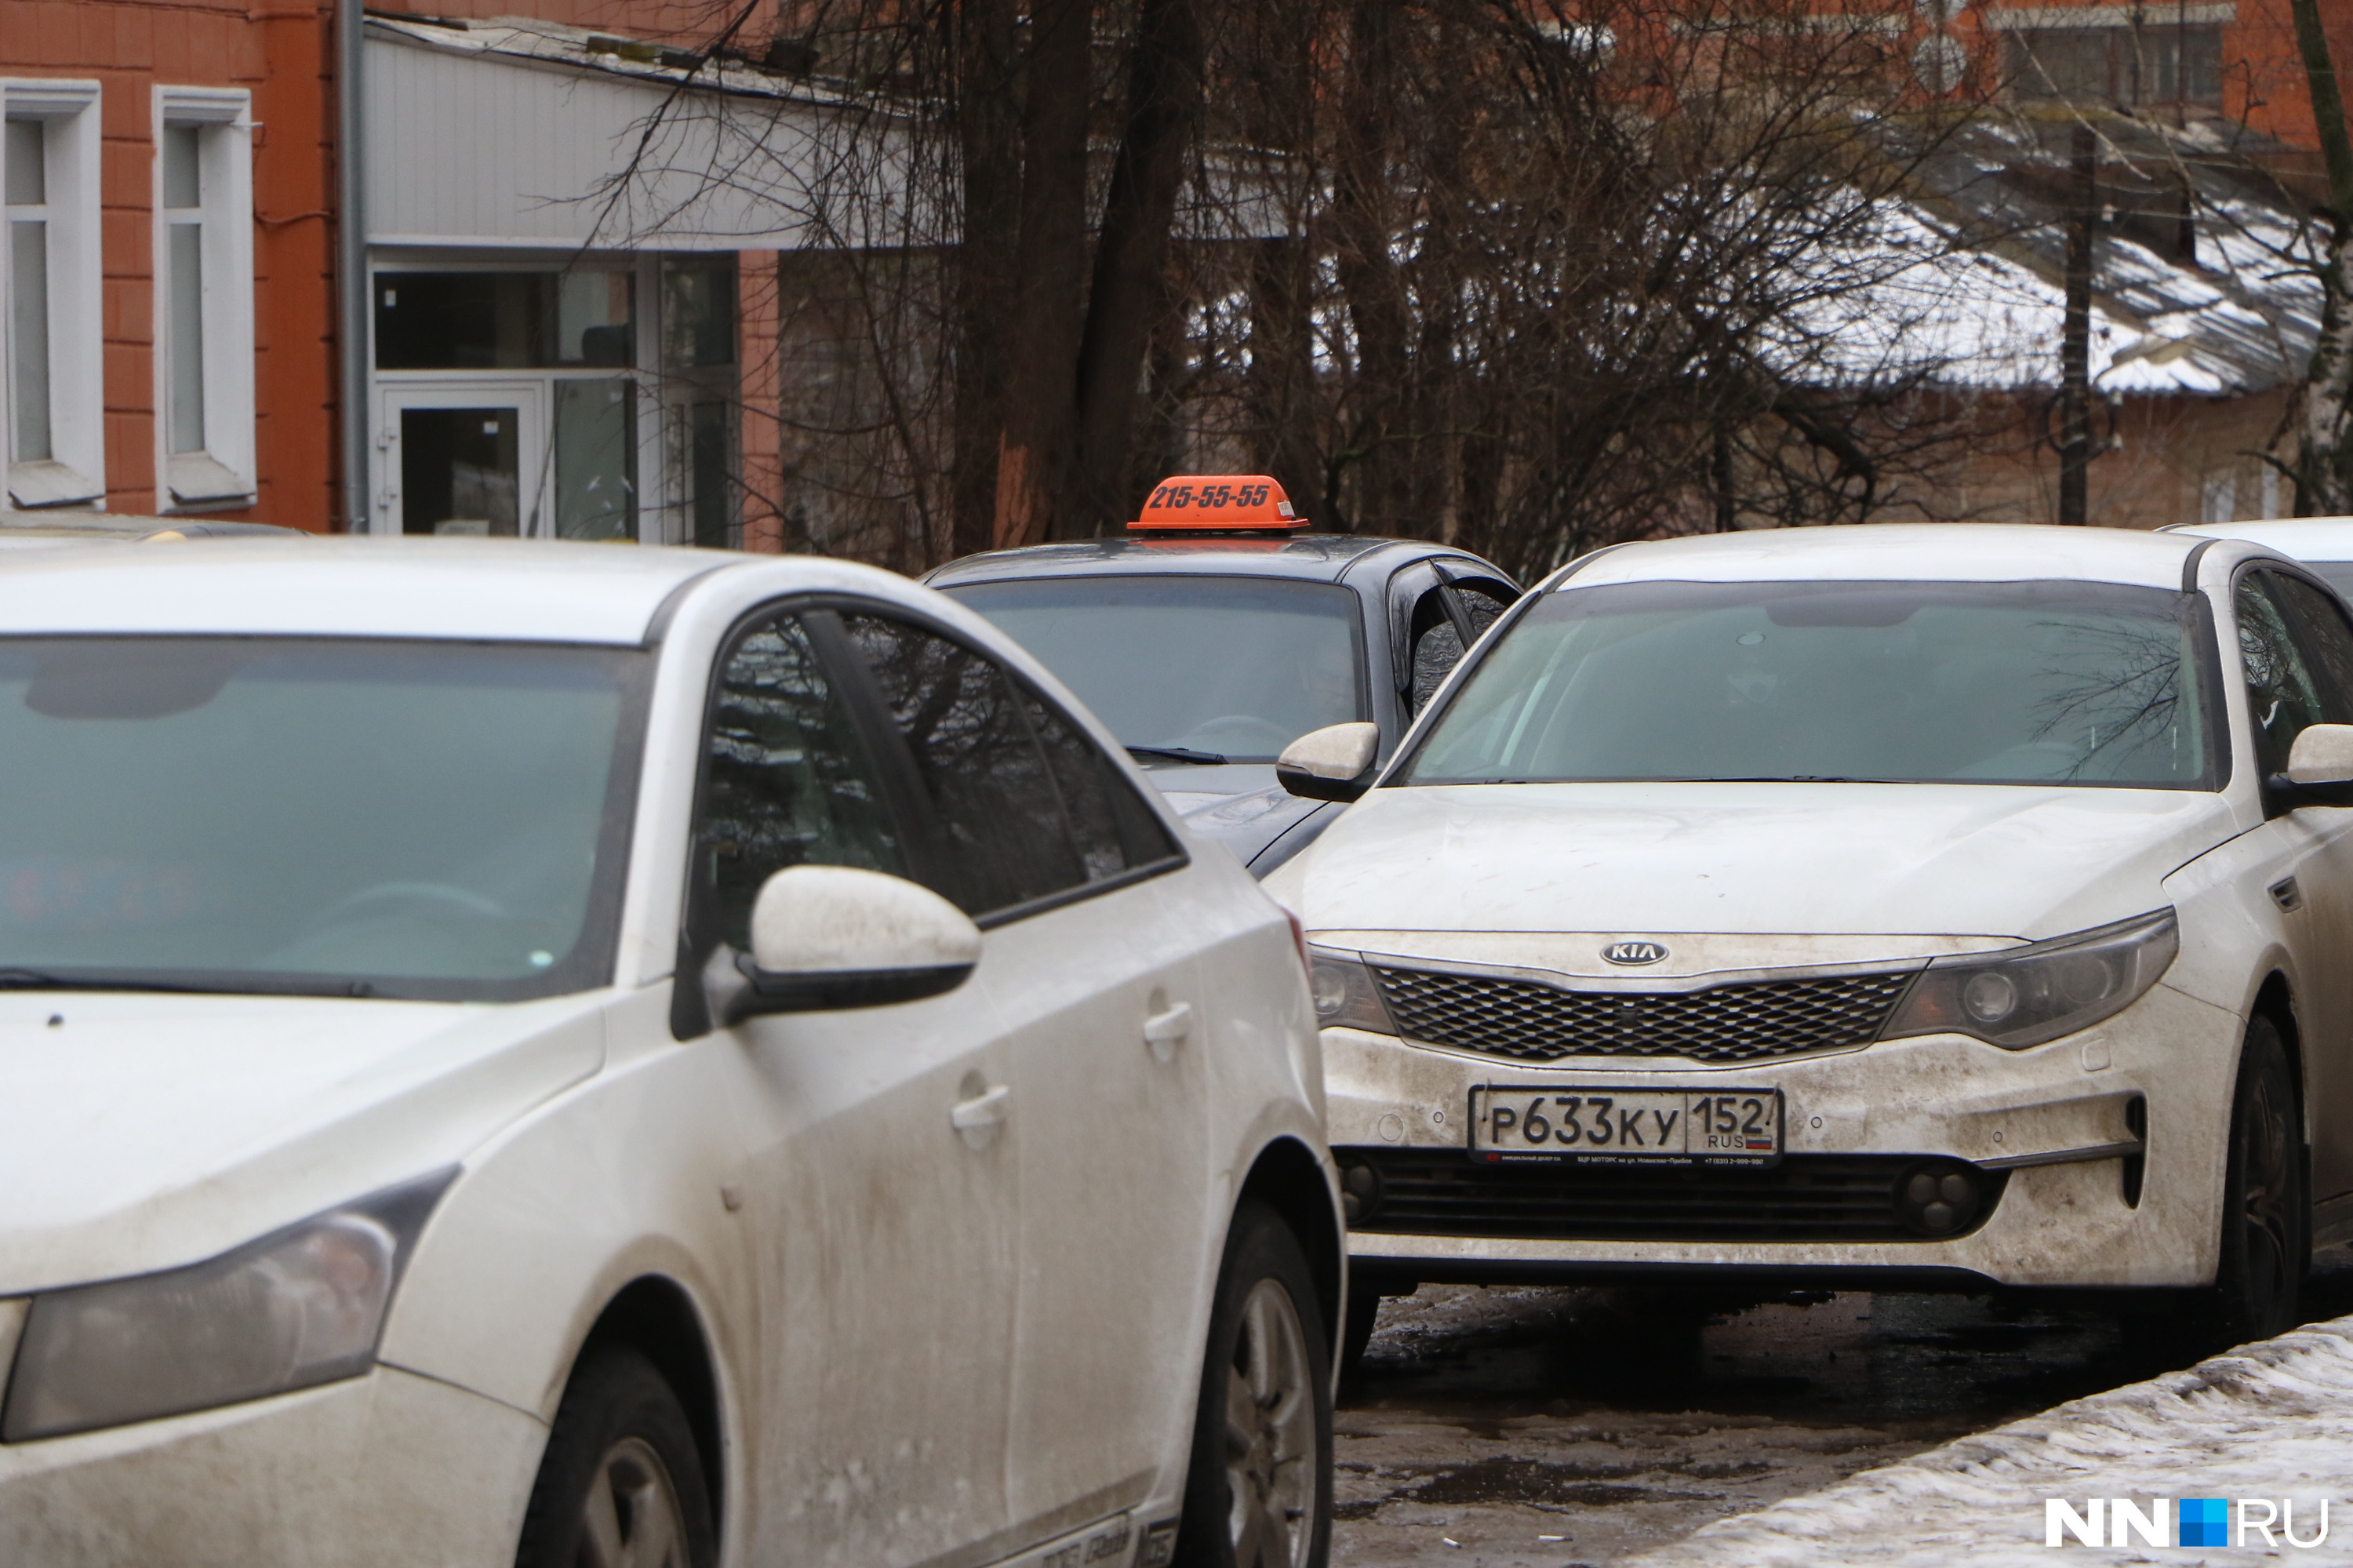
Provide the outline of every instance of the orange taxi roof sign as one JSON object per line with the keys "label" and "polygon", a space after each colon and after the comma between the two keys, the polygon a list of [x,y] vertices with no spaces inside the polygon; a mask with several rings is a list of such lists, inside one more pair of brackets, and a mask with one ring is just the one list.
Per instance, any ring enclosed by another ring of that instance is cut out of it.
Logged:
{"label": "orange taxi roof sign", "polygon": [[1305,527],[1304,520],[1296,516],[1281,484],[1266,475],[1176,475],[1166,479],[1153,489],[1137,519],[1127,525],[1132,530],[1170,532],[1296,530]]}

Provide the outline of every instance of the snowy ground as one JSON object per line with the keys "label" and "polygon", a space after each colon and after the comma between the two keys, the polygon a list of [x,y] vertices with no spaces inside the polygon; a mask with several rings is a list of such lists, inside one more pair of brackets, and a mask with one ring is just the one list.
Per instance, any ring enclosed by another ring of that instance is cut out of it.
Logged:
{"label": "snowy ground", "polygon": [[2311,1549],[2197,1549],[2168,1546],[2090,1550],[2069,1539],[2064,1549],[2084,1560],[2110,1563],[2230,1564],[2283,1561],[2302,1564],[2353,1564],[2353,1318],[2338,1318],[2149,1380],[2073,1401],[2045,1413],[1962,1438],[1823,1489],[1704,1527],[1680,1542],[1631,1560],[1644,1568],[1844,1568],[2001,1567],[2068,1562],[2044,1545],[2044,1499],[2127,1498],[2145,1510],[2151,1498],[2293,1499],[2295,1534],[2311,1540],[2324,1499],[2331,1510],[2327,1540]]}

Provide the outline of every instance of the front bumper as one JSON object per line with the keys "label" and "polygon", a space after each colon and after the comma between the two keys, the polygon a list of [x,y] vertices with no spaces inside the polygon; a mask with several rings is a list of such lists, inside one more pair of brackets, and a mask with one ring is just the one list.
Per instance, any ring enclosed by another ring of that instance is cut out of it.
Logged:
{"label": "front bumper", "polygon": [[543,1425],[521,1411],[438,1382],[383,1366],[360,1378],[221,1409],[67,1436],[0,1446],[0,1563],[15,1568],[450,1568],[512,1564],[523,1511],[546,1436]]}
{"label": "front bumper", "polygon": [[1594,1223],[1558,1206],[1555,1222],[1463,1224],[1464,1234],[1383,1231],[1377,1207],[1350,1234],[1351,1261],[1365,1277],[1469,1281],[1618,1277],[1734,1266],[1780,1278],[1885,1279],[1914,1274],[1925,1283],[2149,1287],[2206,1285],[2215,1277],[2227,1136],[2241,1022],[2233,1014],[2162,986],[2096,1027],[2025,1052],[2010,1052],[1955,1035],[1901,1040],[1846,1052],[1724,1065],[1660,1067],[1654,1059],[1576,1057],[1540,1065],[1408,1044],[1395,1038],[1343,1028],[1324,1031],[1330,1141],[1340,1160],[1430,1164],[1430,1154],[1463,1151],[1472,1087],[1599,1083],[1631,1089],[1779,1088],[1784,1095],[1788,1169],[1852,1171],[1963,1161],[1999,1192],[1975,1227],[1947,1238],[1896,1237],[1862,1228],[1867,1238],[1748,1239],[1725,1231],[1694,1240],[1690,1225]]}

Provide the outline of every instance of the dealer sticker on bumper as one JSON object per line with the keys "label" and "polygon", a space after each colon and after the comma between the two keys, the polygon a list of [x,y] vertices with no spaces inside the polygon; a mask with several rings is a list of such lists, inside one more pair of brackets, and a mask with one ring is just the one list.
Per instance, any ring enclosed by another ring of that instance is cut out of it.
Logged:
{"label": "dealer sticker on bumper", "polygon": [[1610,1086],[1481,1086],[1472,1090],[1470,1152],[1482,1162],[1557,1160],[1608,1164],[1648,1163],[1773,1165],[1783,1150],[1783,1105],[1779,1090],[1631,1091]]}

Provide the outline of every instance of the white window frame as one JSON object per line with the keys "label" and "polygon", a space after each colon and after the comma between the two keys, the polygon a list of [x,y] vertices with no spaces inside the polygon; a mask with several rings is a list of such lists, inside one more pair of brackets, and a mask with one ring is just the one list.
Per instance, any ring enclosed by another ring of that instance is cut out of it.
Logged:
{"label": "white window frame", "polygon": [[42,122],[47,213],[50,421],[50,455],[47,460],[16,460],[13,355],[9,268],[0,265],[0,449],[5,455],[5,487],[0,487],[0,511],[66,505],[103,506],[105,493],[102,278],[100,217],[100,85],[94,80],[0,78],[0,116]]}
{"label": "white window frame", "polygon": [[[247,90],[180,86],[153,88],[152,196],[153,268],[154,450],[158,512],[174,513],[235,509],[252,504],[258,493],[255,456],[256,349],[254,318],[251,105]],[[196,128],[202,215],[200,319],[205,446],[195,452],[172,453],[171,389],[173,383],[169,230],[164,192],[164,133],[167,127]]]}

